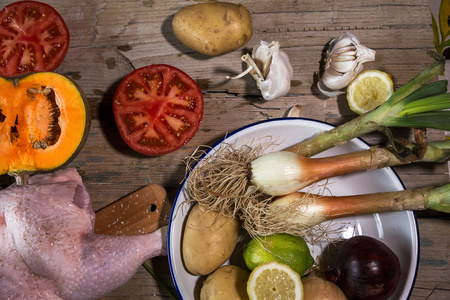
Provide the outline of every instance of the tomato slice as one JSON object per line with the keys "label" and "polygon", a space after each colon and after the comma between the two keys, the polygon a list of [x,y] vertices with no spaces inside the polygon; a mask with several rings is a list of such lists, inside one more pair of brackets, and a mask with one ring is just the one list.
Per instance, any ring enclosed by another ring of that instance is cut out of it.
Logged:
{"label": "tomato slice", "polygon": [[53,7],[44,3],[33,1],[20,1],[5,6],[0,12],[0,76],[9,77],[29,72],[48,71],[54,71],[60,64],[63,60],[68,50],[70,38],[69,32],[63,19]]}
{"label": "tomato slice", "polygon": [[172,66],[160,64],[140,68],[132,72],[122,80],[114,96],[113,109],[116,123],[120,133],[125,142],[134,150],[141,153],[154,156],[169,153],[185,145],[195,135],[199,128],[203,116],[204,106],[202,93],[197,83],[184,72]]}

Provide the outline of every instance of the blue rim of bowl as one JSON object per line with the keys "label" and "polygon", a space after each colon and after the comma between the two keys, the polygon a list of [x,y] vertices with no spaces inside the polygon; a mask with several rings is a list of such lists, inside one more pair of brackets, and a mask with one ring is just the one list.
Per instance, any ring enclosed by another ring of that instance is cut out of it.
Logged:
{"label": "blue rim of bowl", "polygon": [[[204,153],[200,158],[204,157],[213,149],[220,144],[225,140],[238,133],[248,128],[256,126],[264,123],[285,121],[294,120],[300,120],[309,121],[324,124],[333,127],[337,127],[327,122],[326,122],[309,118],[284,117],[282,118],[276,118],[265,120],[260,121],[246,125],[226,135],[213,144],[211,148]],[[170,215],[168,229],[167,246],[168,260],[171,277],[178,296],[183,300],[184,299],[179,290],[177,283],[175,279],[175,275],[173,270],[170,247],[171,233],[172,221],[174,214],[174,209],[172,209]],[[415,227],[417,246],[416,266],[409,293],[407,299],[410,297],[414,287],[417,276],[418,269],[419,265],[420,251],[420,239],[419,230],[416,213],[413,211],[413,219]],[[174,200],[173,206],[174,208],[176,203],[179,198],[180,193],[182,193],[185,182],[189,175],[187,172],[186,178],[181,183]],[[406,189],[401,179],[395,170],[391,168],[391,170],[398,179],[404,189]],[[365,144],[370,147],[370,144],[361,138],[358,137],[357,139]]]}

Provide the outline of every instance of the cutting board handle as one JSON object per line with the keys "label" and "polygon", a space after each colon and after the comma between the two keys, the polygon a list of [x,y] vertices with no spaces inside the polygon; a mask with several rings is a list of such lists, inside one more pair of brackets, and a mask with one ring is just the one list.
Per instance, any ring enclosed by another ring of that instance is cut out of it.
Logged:
{"label": "cutting board handle", "polygon": [[160,227],[160,219],[163,206],[167,196],[166,190],[162,186],[155,184],[150,184],[130,194],[125,197],[110,204],[96,212],[96,218],[94,232],[99,234],[120,235],[133,235],[149,233],[154,231]]}

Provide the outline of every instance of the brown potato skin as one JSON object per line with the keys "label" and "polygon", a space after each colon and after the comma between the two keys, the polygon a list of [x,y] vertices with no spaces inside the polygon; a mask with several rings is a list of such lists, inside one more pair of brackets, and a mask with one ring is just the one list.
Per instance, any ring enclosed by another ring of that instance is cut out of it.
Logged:
{"label": "brown potato skin", "polygon": [[230,52],[245,45],[250,39],[253,33],[251,15],[247,8],[239,4],[223,2],[209,2],[196,4],[183,8],[176,13],[172,21],[172,26],[175,36],[186,46],[196,51],[209,56],[214,56]]}
{"label": "brown potato skin", "polygon": [[207,277],[207,278],[203,283],[200,294],[200,300],[245,300],[249,299],[247,292],[247,284],[250,274],[248,271],[240,267],[231,265],[227,265],[221,267]]}
{"label": "brown potato skin", "polygon": [[194,275],[207,275],[213,272],[228,260],[233,252],[239,236],[240,226],[239,221],[232,218],[218,217],[216,213],[203,210],[200,205],[196,204],[189,213],[185,226],[182,243],[182,257],[186,268],[188,272]]}

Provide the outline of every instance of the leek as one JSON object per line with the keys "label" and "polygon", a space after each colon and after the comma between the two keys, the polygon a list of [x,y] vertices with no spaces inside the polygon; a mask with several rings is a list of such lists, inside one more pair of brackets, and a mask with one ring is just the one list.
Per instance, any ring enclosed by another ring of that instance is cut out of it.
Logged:
{"label": "leek", "polygon": [[428,52],[436,61],[417,75],[411,80],[393,93],[391,97],[377,108],[346,123],[324,132],[287,149],[287,151],[291,151],[306,157],[310,157],[331,148],[342,144],[352,139],[377,130],[384,130],[389,127],[433,128],[443,130],[450,130],[450,111],[443,110],[450,108],[450,94],[446,93],[448,81],[444,80],[428,84],[426,83],[436,77],[444,71],[445,63],[445,58],[434,52]]}

